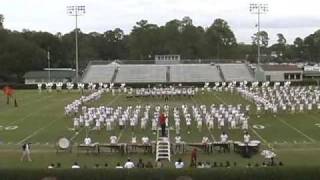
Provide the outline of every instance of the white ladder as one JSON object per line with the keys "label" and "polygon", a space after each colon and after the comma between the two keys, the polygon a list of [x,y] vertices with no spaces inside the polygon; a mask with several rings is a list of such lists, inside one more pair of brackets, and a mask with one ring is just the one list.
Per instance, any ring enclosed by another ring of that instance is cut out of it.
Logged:
{"label": "white ladder", "polygon": [[161,129],[158,129],[157,132],[157,136],[156,153],[156,161],[160,159],[166,159],[170,161],[171,161],[171,155],[170,148],[171,150],[170,144],[170,140],[169,131],[170,131],[167,127],[166,129],[167,133],[167,137],[159,137],[159,131],[161,131]]}

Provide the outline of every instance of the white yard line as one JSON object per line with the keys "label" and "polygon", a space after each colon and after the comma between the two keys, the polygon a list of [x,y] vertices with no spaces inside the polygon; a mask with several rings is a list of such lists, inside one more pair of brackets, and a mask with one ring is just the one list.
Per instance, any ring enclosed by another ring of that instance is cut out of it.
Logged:
{"label": "white yard line", "polygon": [[38,129],[28,136],[18,142],[17,144],[20,144],[24,142],[32,137],[36,135],[41,131],[46,128],[47,128],[52,125],[52,124],[58,120],[57,118],[56,120],[52,120],[50,123],[43,127]]}
{"label": "white yard line", "polygon": [[[26,100],[22,100],[25,101],[30,101],[32,102],[24,103],[20,103],[23,101],[19,99],[17,99],[19,107],[24,106],[30,105],[46,99],[47,99],[53,95],[48,95],[50,96],[41,97],[37,99],[34,101],[28,100],[30,99]],[[5,113],[18,109],[16,108],[12,108],[2,111],[0,111],[2,113],[6,112]]]}
{"label": "white yard line", "polygon": [[250,127],[250,130],[258,137],[262,140],[264,144],[268,144],[267,140],[262,137],[254,128]]}
{"label": "white yard line", "polygon": [[[40,128],[35,131],[31,134],[19,141],[17,144],[20,144],[24,142],[32,137],[36,135],[41,131],[49,127],[55,122],[60,119],[58,118],[54,120],[53,120],[48,124],[47,125]],[[41,110],[35,112],[39,112],[49,107],[51,108],[53,106],[45,106],[46,107],[41,109]],[[64,100],[63,101],[63,102],[68,101],[69,101],[69,98],[68,98]],[[62,101],[58,101],[55,103],[59,102],[59,103]],[[34,111],[33,115],[35,113]]]}
{"label": "white yard line", "polygon": [[74,134],[70,139],[72,142],[74,138],[75,139],[83,130],[83,127],[82,130],[81,128],[79,132]]}
{"label": "white yard line", "polygon": [[[48,108],[48,106],[44,106],[43,108],[36,110],[38,111],[33,111],[24,117],[11,122],[5,125],[7,126],[14,125],[18,125],[15,123],[19,122],[23,122],[24,121],[33,115],[39,113],[40,111],[44,111],[43,110]],[[47,97],[46,99],[48,99]]]}
{"label": "white yard line", "polygon": [[308,114],[311,118],[312,119],[316,121],[320,122],[320,119],[314,115],[312,114]]}
{"label": "white yard line", "polygon": [[298,129],[294,127],[282,119],[278,117],[276,118],[279,119],[280,123],[281,122],[290,128],[306,138],[310,141],[312,142],[316,142],[316,140],[315,140],[304,133]]}
{"label": "white yard line", "polygon": [[121,130],[118,136],[117,143],[119,143],[121,136],[122,138],[123,130]]}
{"label": "white yard line", "polygon": [[214,93],[212,94],[222,103],[226,105],[227,105],[227,103]]}

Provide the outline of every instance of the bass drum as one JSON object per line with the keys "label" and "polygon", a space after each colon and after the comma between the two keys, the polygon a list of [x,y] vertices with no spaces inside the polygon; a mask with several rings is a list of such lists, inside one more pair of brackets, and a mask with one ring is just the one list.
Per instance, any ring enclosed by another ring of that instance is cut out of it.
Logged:
{"label": "bass drum", "polygon": [[64,149],[68,149],[69,148],[71,143],[70,144],[70,140],[66,139],[68,138],[63,137],[58,140],[58,144],[59,148]]}

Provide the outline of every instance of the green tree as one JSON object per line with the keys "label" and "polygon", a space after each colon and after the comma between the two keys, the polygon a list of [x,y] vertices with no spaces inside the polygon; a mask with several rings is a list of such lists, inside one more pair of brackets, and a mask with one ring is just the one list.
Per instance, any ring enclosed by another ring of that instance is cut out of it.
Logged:
{"label": "green tree", "polygon": [[157,25],[153,24],[149,24],[147,20],[142,20],[138,22],[137,22],[132,31],[129,37],[128,44],[130,51],[129,59],[137,59],[141,60],[152,59],[152,58],[155,54],[159,54],[160,44],[160,29]]}
{"label": "green tree", "polygon": [[221,58],[219,57],[226,58],[230,58],[230,55],[233,54],[234,48],[237,44],[235,36],[228,24],[225,20],[221,19],[216,19],[212,25],[208,28],[205,34],[205,35],[207,42],[206,41],[207,46],[206,51],[207,49],[207,55],[209,55],[209,57],[214,57]]}
{"label": "green tree", "polygon": [[298,37],[294,40],[293,45],[294,46],[291,46],[293,50],[293,57],[295,58],[299,58],[299,59],[303,58],[304,50],[304,43],[302,38]]}
{"label": "green tree", "polygon": [[0,30],[4,29],[3,23],[4,21],[4,17],[1,13],[0,16]]}
{"label": "green tree", "polygon": [[320,60],[320,50],[319,52],[320,46],[320,30],[319,30],[314,33],[306,37],[304,40],[305,57],[310,60],[319,62]]}

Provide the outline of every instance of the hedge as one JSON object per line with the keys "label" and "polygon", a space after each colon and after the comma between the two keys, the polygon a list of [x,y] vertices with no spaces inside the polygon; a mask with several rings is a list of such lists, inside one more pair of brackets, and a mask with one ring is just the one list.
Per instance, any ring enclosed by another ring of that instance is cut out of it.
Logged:
{"label": "hedge", "polygon": [[67,180],[71,179],[82,180],[108,179],[131,180],[181,180],[214,179],[214,180],[218,179],[245,180],[257,179],[258,180],[293,180],[295,179],[316,180],[320,179],[320,167],[269,167],[265,168],[259,167],[261,168],[233,168],[229,169],[225,168],[209,169],[184,169],[180,170],[172,169],[132,169],[128,170],[124,169],[55,169],[5,169],[0,170],[0,180],[10,179],[19,180],[17,179],[29,180],[39,179],[55,180],[53,179],[62,180]]}

